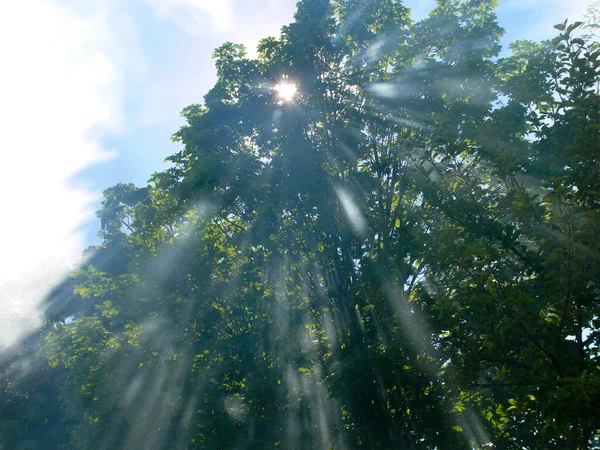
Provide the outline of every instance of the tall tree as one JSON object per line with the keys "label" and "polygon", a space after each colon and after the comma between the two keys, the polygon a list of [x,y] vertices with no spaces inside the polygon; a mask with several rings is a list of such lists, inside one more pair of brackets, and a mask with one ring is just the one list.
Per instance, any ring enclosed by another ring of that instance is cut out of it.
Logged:
{"label": "tall tree", "polygon": [[[145,188],[123,183],[106,190],[99,216],[101,245],[88,250],[85,261],[48,301],[52,307],[43,328],[22,349],[2,359],[2,446],[44,449],[43,431],[56,448],[471,448],[594,448],[598,441],[600,380],[596,362],[598,345],[598,216],[599,46],[580,23],[558,25],[559,37],[547,43],[516,42],[509,57],[498,59],[501,30],[495,18],[493,0],[439,0],[428,18],[414,24],[401,1],[300,0],[293,23],[259,44],[257,59],[249,59],[243,46],[227,42],[213,52],[218,79],[201,104],[189,105],[182,113],[187,123],[173,136],[182,149],[167,159],[170,167],[153,175]],[[44,389],[40,375],[48,378],[51,389]]]}

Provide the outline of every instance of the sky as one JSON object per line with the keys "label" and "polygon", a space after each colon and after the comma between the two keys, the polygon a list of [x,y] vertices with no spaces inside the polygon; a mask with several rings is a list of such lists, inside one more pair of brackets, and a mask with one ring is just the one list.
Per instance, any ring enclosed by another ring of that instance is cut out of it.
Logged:
{"label": "sky", "polygon": [[[83,249],[96,241],[95,234],[99,226],[94,214],[100,203],[102,190],[120,182],[133,182],[142,186],[154,171],[161,170],[165,157],[180,149],[169,138],[183,123],[179,113],[187,105],[200,102],[216,79],[211,53],[226,40],[246,44],[251,56],[260,38],[278,35],[280,28],[292,21],[296,0],[6,0],[0,4],[0,53],[5,63],[0,71],[0,197],[2,212],[0,223],[0,286],[12,286],[0,292],[0,309],[9,307],[21,311],[55,280],[60,279],[79,258]],[[500,0],[497,12],[501,26],[506,29],[503,44],[519,39],[541,40],[554,35],[553,25],[566,19],[574,20],[582,17],[593,0]],[[433,6],[433,0],[405,0],[415,19],[423,18]],[[43,286],[27,291],[13,287],[24,286],[23,280],[49,273],[53,276],[43,278]]]}

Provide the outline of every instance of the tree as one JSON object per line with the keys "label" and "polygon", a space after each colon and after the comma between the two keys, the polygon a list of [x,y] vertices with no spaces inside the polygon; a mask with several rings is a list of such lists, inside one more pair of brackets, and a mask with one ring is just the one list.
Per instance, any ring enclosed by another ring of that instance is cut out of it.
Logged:
{"label": "tree", "polygon": [[[495,20],[493,0],[440,0],[428,18],[414,24],[407,9],[398,1],[306,0],[299,2],[295,20],[277,37],[261,41],[256,59],[248,59],[242,45],[226,43],[213,53],[219,78],[202,103],[184,108],[185,124],[173,137],[183,148],[167,159],[170,167],[153,175],[145,188],[123,183],[106,190],[100,212],[102,242],[48,303],[56,306],[21,361],[31,359],[53,382],[46,393],[35,376],[15,384],[18,358],[13,354],[1,369],[6,385],[2,430],[21,424],[51,424],[56,445],[66,448],[490,448],[592,448],[598,441],[600,382],[596,361],[598,345],[598,72],[600,50],[592,37],[578,33],[583,24],[559,24],[560,35],[551,43],[513,43],[511,57],[497,59],[502,31]],[[280,83],[293,83],[298,90],[293,98],[278,97]],[[11,431],[3,444],[15,447],[24,437]],[[61,419],[48,421],[46,407],[56,410]],[[41,449],[41,441],[33,439],[27,445]]]}

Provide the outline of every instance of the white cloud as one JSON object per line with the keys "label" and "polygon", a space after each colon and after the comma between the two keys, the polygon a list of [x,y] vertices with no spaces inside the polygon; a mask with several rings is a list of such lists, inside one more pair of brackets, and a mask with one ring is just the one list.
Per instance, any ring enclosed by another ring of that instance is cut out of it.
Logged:
{"label": "white cloud", "polygon": [[[123,74],[115,62],[120,57],[110,51],[118,48],[117,31],[112,27],[106,10],[91,8],[77,11],[45,0],[20,0],[2,3],[0,7],[0,53],[4,61],[0,73],[0,122],[2,129],[0,136],[0,203],[3,211],[0,226],[0,285],[22,283],[18,301],[20,314],[33,315],[35,306],[49,286],[48,282],[64,274],[66,267],[57,261],[71,264],[79,258],[84,242],[84,235],[77,229],[91,217],[90,203],[96,196],[84,188],[73,186],[69,179],[88,165],[111,156],[101,145],[100,138],[104,133],[118,131],[122,121]],[[16,341],[19,335],[0,333],[0,347]],[[17,301],[0,295],[0,310],[8,307],[7,303]],[[43,271],[43,281],[35,282]],[[40,265],[44,261],[52,262]]]}
{"label": "white cloud", "polygon": [[208,25],[217,31],[225,31],[231,28],[233,13],[233,4],[231,0],[141,0],[151,7],[158,16],[172,19],[181,25],[192,34],[197,34],[205,28],[208,19]]}

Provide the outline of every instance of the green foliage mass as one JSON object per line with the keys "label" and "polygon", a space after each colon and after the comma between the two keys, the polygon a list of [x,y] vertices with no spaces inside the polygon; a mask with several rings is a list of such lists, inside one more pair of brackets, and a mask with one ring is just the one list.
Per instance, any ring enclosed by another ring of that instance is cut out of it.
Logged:
{"label": "green foliage mass", "polygon": [[[261,40],[256,59],[248,58],[242,45],[227,43],[213,52],[219,79],[203,100],[182,110],[186,123],[173,137],[183,149],[168,158],[169,167],[153,175],[145,188],[123,183],[106,190],[99,216],[102,244],[89,250],[85,261],[53,296],[45,326],[3,357],[0,378],[0,448],[65,449],[271,449],[476,449],[591,449],[600,446],[600,310],[600,47],[592,33],[595,25],[560,23],[556,39],[541,44],[523,41],[512,43],[510,56],[499,58],[501,30],[494,15],[495,0],[440,0],[428,18],[416,23],[398,0],[300,0],[294,22],[282,29],[280,37]],[[276,87],[283,79],[298,88],[292,101],[278,97]]]}

